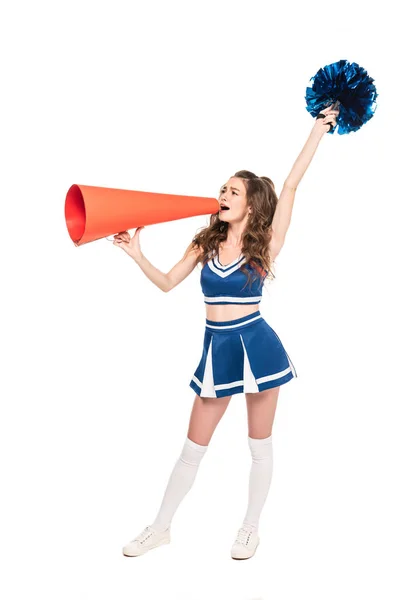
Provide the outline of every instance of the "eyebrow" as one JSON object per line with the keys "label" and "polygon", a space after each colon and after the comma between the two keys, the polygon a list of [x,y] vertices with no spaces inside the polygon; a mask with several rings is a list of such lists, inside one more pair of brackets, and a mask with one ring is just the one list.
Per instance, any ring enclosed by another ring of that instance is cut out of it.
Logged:
{"label": "eyebrow", "polygon": [[[231,189],[237,190],[239,193],[240,191],[239,189],[232,186],[231,187],[230,185]],[[227,186],[225,185],[224,185],[220,188],[220,192]]]}

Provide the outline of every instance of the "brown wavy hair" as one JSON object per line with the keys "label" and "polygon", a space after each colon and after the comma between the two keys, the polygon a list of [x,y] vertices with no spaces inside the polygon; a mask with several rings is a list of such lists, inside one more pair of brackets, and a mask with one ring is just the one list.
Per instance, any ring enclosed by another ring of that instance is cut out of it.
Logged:
{"label": "brown wavy hair", "polygon": [[[272,180],[265,176],[259,177],[248,170],[240,170],[233,175],[242,179],[246,190],[247,205],[251,207],[252,211],[248,216],[246,227],[243,233],[242,252],[246,259],[239,269],[247,275],[247,286],[251,279],[251,284],[258,279],[260,286],[265,278],[274,279],[275,275],[271,271],[271,263],[269,253],[269,246],[272,234],[271,225],[278,199]],[[219,219],[219,212],[210,216],[210,224],[197,233],[192,240],[192,246],[202,250],[198,258],[198,263],[205,265],[208,260],[217,255],[220,244],[227,239],[229,223]],[[251,269],[245,269],[247,264]]]}

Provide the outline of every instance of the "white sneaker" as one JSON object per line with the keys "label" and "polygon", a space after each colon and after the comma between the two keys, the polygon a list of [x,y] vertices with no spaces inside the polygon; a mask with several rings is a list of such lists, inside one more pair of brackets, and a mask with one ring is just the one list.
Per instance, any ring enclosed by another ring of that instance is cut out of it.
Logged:
{"label": "white sneaker", "polygon": [[151,526],[147,526],[138,536],[123,548],[123,555],[131,557],[141,555],[152,549],[162,545],[170,543],[170,528],[168,528],[164,531],[160,532],[156,530]]}
{"label": "white sneaker", "polygon": [[253,556],[259,543],[260,539],[256,531],[243,526],[239,528],[236,539],[231,549],[231,557],[235,559],[245,559],[249,558]]}

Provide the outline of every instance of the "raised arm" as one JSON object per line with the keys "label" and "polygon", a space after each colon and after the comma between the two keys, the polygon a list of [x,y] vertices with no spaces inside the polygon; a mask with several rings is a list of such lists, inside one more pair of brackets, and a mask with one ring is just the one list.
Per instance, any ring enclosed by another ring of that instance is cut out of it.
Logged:
{"label": "raised arm", "polygon": [[114,236],[114,245],[120,246],[127,254],[132,257],[144,273],[158,288],[165,292],[170,291],[190,274],[196,266],[200,252],[200,249],[193,247],[192,242],[187,248],[182,258],[168,273],[164,273],[154,266],[143,254],[140,248],[139,239],[140,232],[144,227],[140,227],[136,231],[132,239],[128,231],[122,232]]}
{"label": "raised arm", "polygon": [[186,250],[184,255],[180,261],[172,267],[168,273],[163,273],[148,261],[148,260],[144,255],[135,261],[147,277],[164,292],[168,292],[184,280],[194,269],[197,263],[198,252],[192,248],[192,244],[190,244]]}
{"label": "raised arm", "polygon": [[198,258],[200,254],[200,249],[194,248],[191,242],[186,250],[184,255],[182,259],[175,265],[172,268],[166,275],[168,284],[165,291],[169,291],[175,287],[185,279],[194,269],[198,261]]}
{"label": "raised arm", "polygon": [[270,255],[272,261],[276,257],[284,243],[286,234],[290,223],[296,190],[314,155],[321,139],[329,129],[329,123],[336,126],[336,117],[340,112],[337,110],[333,110],[329,107],[320,112],[326,114],[325,119],[317,119],[305,144],[286,179],[278,201],[271,226],[272,228],[272,236],[270,246]]}

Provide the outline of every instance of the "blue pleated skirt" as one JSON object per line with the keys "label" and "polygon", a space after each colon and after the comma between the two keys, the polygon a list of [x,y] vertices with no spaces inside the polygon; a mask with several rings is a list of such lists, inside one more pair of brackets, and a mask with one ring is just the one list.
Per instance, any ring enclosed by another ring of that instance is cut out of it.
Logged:
{"label": "blue pleated skirt", "polygon": [[298,375],[277,334],[258,311],[250,315],[229,321],[211,321],[206,319],[204,342],[202,356],[189,385],[200,397],[221,397],[246,392],[258,392],[284,384]]}

